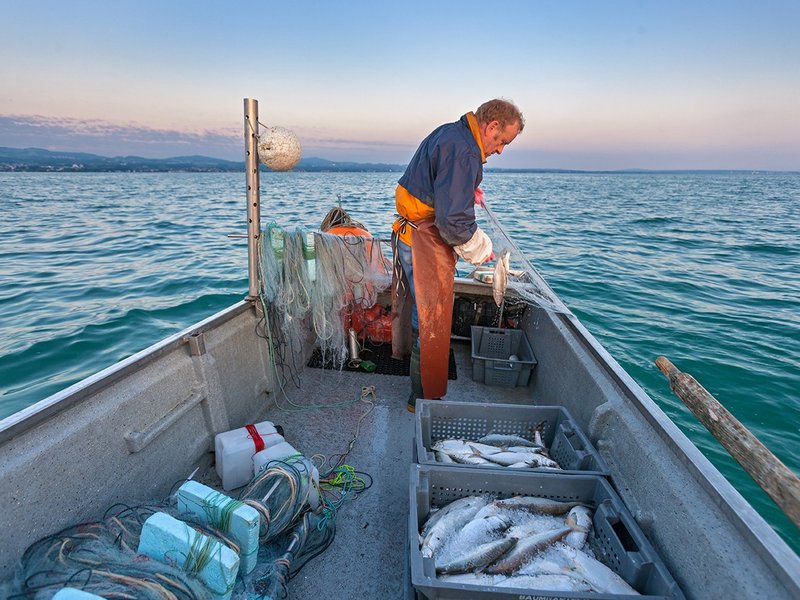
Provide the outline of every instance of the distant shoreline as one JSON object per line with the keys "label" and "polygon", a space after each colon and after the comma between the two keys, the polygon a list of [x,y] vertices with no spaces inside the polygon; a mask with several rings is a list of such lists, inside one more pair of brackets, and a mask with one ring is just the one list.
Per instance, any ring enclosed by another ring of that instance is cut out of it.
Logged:
{"label": "distant shoreline", "polygon": [[[36,148],[18,148],[0,147],[0,172],[51,173],[97,173],[120,172],[152,173],[165,172],[210,173],[239,172],[244,171],[244,161],[231,161],[203,156],[190,156],[156,159],[133,156],[107,157],[86,153],[59,152]],[[556,174],[766,174],[796,174],[800,171],[780,171],[756,169],[635,169],[591,170],[548,168],[489,168],[484,169],[488,173]],[[384,172],[403,173],[405,165],[400,164],[348,162],[311,157],[302,159],[293,172]],[[269,172],[267,168],[262,166],[262,171]]]}

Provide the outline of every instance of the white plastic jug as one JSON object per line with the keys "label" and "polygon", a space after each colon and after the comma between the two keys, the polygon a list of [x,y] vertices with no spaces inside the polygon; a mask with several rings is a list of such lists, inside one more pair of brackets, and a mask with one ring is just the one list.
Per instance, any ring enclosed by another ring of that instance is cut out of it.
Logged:
{"label": "white plastic jug", "polygon": [[256,452],[276,445],[286,441],[278,432],[272,422],[265,421],[259,423],[220,433],[215,436],[216,471],[222,481],[222,488],[227,491],[246,485],[252,478],[254,474],[252,457]]}

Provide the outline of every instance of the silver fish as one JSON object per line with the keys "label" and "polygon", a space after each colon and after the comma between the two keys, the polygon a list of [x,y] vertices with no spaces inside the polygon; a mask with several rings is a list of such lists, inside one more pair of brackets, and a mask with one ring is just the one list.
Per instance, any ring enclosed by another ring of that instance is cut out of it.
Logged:
{"label": "silver fish", "polygon": [[480,453],[479,449],[468,443],[463,440],[447,439],[449,440],[440,440],[431,445],[434,452],[438,451],[447,454],[454,462],[462,464],[486,464],[490,462]]}
{"label": "silver fish", "polygon": [[572,508],[576,506],[585,505],[580,502],[562,502],[546,498],[531,496],[514,496],[514,497],[495,501],[495,505],[501,508],[519,509],[534,513],[538,513],[552,515],[561,515],[566,513]]}
{"label": "silver fish", "polygon": [[517,538],[510,537],[487,542],[468,550],[463,554],[455,556],[446,562],[436,564],[436,572],[445,574],[458,573],[479,569],[494,561],[505,553],[517,543]]}
{"label": "silver fish", "polygon": [[572,569],[593,586],[599,593],[617,594],[640,595],[638,591],[633,588],[621,577],[606,565],[583,552],[565,544],[560,544],[558,548],[570,562]]}
{"label": "silver fish", "polygon": [[509,452],[526,453],[530,453],[541,454],[549,456],[549,453],[546,447],[540,446],[509,446],[504,449]]}
{"label": "silver fish", "polygon": [[537,446],[541,446],[544,447],[544,443],[542,437],[542,427],[538,427],[534,429],[534,442]]}
{"label": "silver fish", "polygon": [[432,444],[432,449],[444,452],[449,454],[453,453],[468,452],[472,451],[477,452],[481,452],[485,454],[491,454],[502,450],[492,445],[484,444],[470,440],[449,438],[438,440]]}
{"label": "silver fish", "polygon": [[506,576],[498,575],[490,575],[482,573],[462,573],[450,575],[443,574],[438,577],[438,579],[451,583],[492,586],[508,578]]}
{"label": "silver fish", "polygon": [[527,575],[517,575],[509,577],[503,581],[496,584],[499,587],[508,587],[518,589],[531,589],[553,591],[576,592],[590,592],[594,591],[591,585],[587,582],[566,573],[543,573],[545,574]]}
{"label": "silver fish", "polygon": [[455,535],[452,542],[453,546],[465,545],[474,546],[482,542],[486,541],[491,537],[508,530],[513,524],[512,520],[506,516],[498,514],[490,514],[477,519],[477,515],[459,531]]}
{"label": "silver fish", "polygon": [[434,451],[435,458],[437,462],[448,463],[454,463],[453,459],[445,452],[438,450]]}
{"label": "silver fish", "polygon": [[524,461],[530,468],[540,468],[561,469],[561,466],[557,462],[546,456],[538,454],[530,454]]}
{"label": "silver fish", "polygon": [[501,511],[493,502],[489,502],[489,503],[478,511],[473,519],[475,520],[487,517],[491,515],[495,515],[500,513]]}
{"label": "silver fish", "polygon": [[478,439],[478,442],[489,445],[501,447],[518,446],[532,447],[536,445],[535,443],[520,436],[511,434],[489,434]]}
{"label": "silver fish", "polygon": [[492,282],[493,298],[498,308],[502,304],[505,294],[508,282],[508,275],[510,268],[510,253],[507,249],[497,261],[494,270]]}
{"label": "silver fish", "polygon": [[570,510],[565,520],[566,524],[572,527],[573,531],[565,537],[565,543],[577,549],[581,549],[585,544],[588,534],[592,527],[593,521],[592,522],[593,513],[590,509],[584,506],[576,506]]}
{"label": "silver fish", "polygon": [[454,462],[461,464],[477,465],[481,465],[492,464],[489,460],[483,457],[477,452],[473,452],[469,454],[456,454],[450,455]]}
{"label": "silver fish", "polygon": [[500,558],[500,559],[487,567],[484,571],[490,574],[510,574],[519,569],[522,565],[533,557],[564,537],[572,530],[569,526],[543,532],[523,539],[518,542],[509,553]]}
{"label": "silver fish", "polygon": [[534,453],[521,453],[506,451],[484,456],[488,460],[494,463],[504,466],[509,466],[521,462],[527,464],[528,461],[532,461],[534,456],[541,456]]}
{"label": "silver fish", "polygon": [[482,506],[489,502],[489,496],[470,496],[456,500],[433,512],[432,510],[420,533],[423,537],[426,536],[430,529],[442,518],[452,511],[457,510],[465,506],[469,506],[480,500]]}
{"label": "silver fish", "polygon": [[421,552],[424,557],[428,558],[432,557],[443,544],[448,536],[453,532],[458,530],[470,521],[479,510],[488,503],[488,498],[484,496],[475,496],[469,498],[468,502],[461,503],[458,507],[450,510],[433,524],[428,531],[422,543]]}

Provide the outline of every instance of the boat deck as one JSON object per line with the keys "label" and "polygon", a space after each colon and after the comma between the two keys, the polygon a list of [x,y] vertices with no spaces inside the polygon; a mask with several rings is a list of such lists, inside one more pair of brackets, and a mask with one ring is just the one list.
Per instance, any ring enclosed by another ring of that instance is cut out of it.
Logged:
{"label": "boat deck", "polygon": [[[348,407],[325,410],[289,411],[271,405],[267,418],[283,426],[287,441],[307,456],[318,454],[330,456],[345,452],[358,426],[358,437],[345,463],[373,477],[372,487],[343,506],[336,519],[336,536],[331,545],[322,555],[309,562],[289,584],[289,597],[298,600],[319,598],[334,588],[342,598],[406,598],[411,590],[406,559],[407,518],[409,507],[409,471],[413,458],[414,416],[405,409],[410,385],[408,377],[305,368],[300,379],[303,387],[290,386],[285,390],[289,400],[302,405],[334,403],[361,396],[363,386],[375,386],[374,408],[362,401]],[[447,400],[490,402],[493,388],[473,381],[469,342],[454,341],[452,345],[456,361],[457,379],[449,381]],[[503,403],[531,403],[531,390],[525,386],[513,389],[503,388]],[[207,484],[220,488],[219,482],[213,468],[202,478]],[[287,406],[286,398],[277,398],[279,406]],[[358,422],[369,409],[369,414]]]}

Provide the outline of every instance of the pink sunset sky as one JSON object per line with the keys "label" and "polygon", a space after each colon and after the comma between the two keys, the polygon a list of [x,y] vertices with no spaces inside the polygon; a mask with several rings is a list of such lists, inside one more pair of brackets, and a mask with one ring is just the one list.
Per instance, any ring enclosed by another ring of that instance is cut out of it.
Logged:
{"label": "pink sunset sky", "polygon": [[199,154],[234,160],[242,159],[242,98],[258,98],[262,124],[289,127],[300,137],[305,156],[364,162],[407,163],[420,140],[440,123],[452,121],[491,97],[511,98],[524,112],[527,123],[524,133],[490,167],[605,169],[743,169],[800,170],[800,3],[791,0],[674,2],[595,1],[421,2],[215,2],[97,1],[65,2],[7,3],[0,26],[0,146],[157,157]]}

